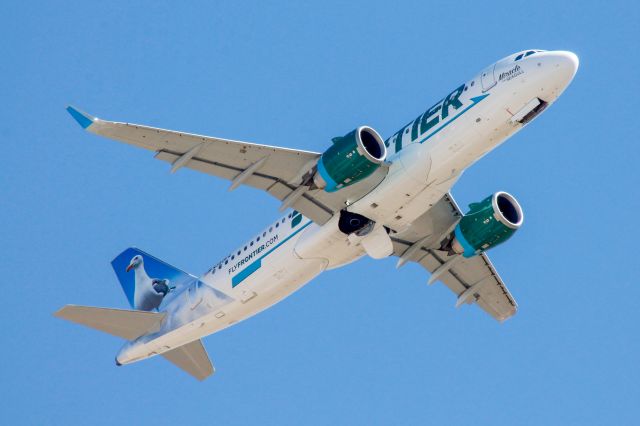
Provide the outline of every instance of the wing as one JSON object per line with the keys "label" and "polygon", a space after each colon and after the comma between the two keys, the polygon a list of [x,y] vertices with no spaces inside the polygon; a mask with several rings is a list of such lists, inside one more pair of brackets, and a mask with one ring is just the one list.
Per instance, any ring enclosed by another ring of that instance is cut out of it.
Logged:
{"label": "wing", "polygon": [[192,376],[201,381],[213,374],[215,370],[200,339],[192,342],[169,351],[162,354],[163,357]]}
{"label": "wing", "polygon": [[392,237],[394,248],[394,255],[399,256],[398,267],[408,261],[416,261],[432,274],[432,278],[437,276],[446,286],[458,296],[456,307],[465,303],[470,304],[475,303],[497,320],[502,322],[516,313],[517,309],[517,304],[491,262],[485,253],[469,258],[460,258],[452,264],[451,268],[442,273],[438,268],[457,256],[449,256],[446,252],[438,250],[439,244],[445,236],[449,234],[459,219],[463,214],[450,194],[447,194],[426,213],[413,223],[409,229]]}
{"label": "wing", "polygon": [[283,207],[293,207],[318,224],[323,224],[330,219],[333,214],[343,208],[347,201],[353,202],[355,197],[364,195],[384,178],[385,170],[380,170],[365,180],[337,192],[331,193],[316,189],[304,192],[297,191],[306,173],[311,171],[321,154],[312,152],[224,139],[156,128],[140,125],[102,120],[71,107],[66,109],[80,125],[89,132],[156,152],[155,158],[171,163],[173,172],[182,167],[186,167],[219,177],[230,180],[232,189],[240,185],[247,185],[265,191],[283,202]]}

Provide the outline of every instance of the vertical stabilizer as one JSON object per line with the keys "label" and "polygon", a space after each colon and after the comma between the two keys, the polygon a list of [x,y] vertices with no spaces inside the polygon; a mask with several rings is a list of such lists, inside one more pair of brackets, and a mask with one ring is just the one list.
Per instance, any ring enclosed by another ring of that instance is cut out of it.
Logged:
{"label": "vertical stabilizer", "polygon": [[145,311],[159,310],[165,304],[182,288],[198,278],[172,266],[136,248],[128,248],[116,257],[111,263],[114,270],[132,308]]}

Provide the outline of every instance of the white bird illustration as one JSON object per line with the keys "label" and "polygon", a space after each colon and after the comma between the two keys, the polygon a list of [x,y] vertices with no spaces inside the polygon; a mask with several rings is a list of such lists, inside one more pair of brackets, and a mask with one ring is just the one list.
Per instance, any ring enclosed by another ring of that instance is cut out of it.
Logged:
{"label": "white bird illustration", "polygon": [[126,269],[126,273],[133,269],[135,274],[134,279],[134,308],[140,310],[150,311],[159,307],[164,297],[172,289],[169,285],[169,280],[165,279],[155,279],[149,277],[144,268],[143,256],[137,255],[131,259],[130,263]]}

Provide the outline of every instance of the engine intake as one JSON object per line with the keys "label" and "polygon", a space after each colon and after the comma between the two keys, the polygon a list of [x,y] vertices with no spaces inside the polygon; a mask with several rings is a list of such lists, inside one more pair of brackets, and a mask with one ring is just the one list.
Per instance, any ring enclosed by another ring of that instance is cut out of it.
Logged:
{"label": "engine intake", "polygon": [[387,150],[383,140],[373,128],[366,126],[361,126],[342,137],[333,138],[333,145],[323,153],[317,164],[317,171],[314,176],[314,184],[328,192],[334,192],[342,188],[358,182],[371,175],[386,160]]}
{"label": "engine intake", "polygon": [[477,203],[469,204],[470,211],[463,216],[445,245],[450,254],[457,253],[468,258],[506,241],[519,229],[523,222],[523,212],[517,200],[510,194],[500,191]]}

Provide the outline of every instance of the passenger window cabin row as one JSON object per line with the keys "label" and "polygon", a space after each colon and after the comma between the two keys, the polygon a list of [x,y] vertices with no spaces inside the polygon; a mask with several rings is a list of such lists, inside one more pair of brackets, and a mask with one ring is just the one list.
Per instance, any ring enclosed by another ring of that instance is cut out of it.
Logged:
{"label": "passenger window cabin row", "polygon": [[279,228],[280,224],[284,224],[288,220],[290,220],[296,216],[298,212],[294,210],[294,211],[290,213],[284,218],[276,222],[274,226],[269,227],[268,231],[264,231],[261,235],[259,235],[255,238],[247,245],[245,245],[243,249],[238,250],[236,254],[228,256],[216,266],[213,267],[210,272],[211,274],[215,274],[216,271],[222,269],[223,265],[227,265],[230,260],[234,260],[236,256],[240,256],[244,252],[246,251],[256,243],[267,236],[267,233],[272,233],[274,228]]}

